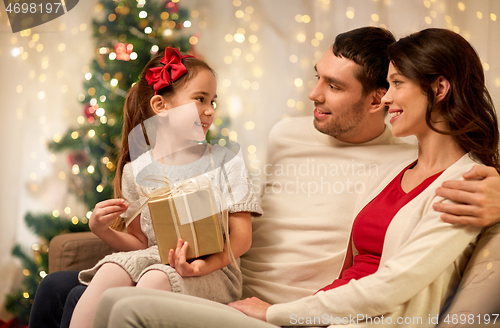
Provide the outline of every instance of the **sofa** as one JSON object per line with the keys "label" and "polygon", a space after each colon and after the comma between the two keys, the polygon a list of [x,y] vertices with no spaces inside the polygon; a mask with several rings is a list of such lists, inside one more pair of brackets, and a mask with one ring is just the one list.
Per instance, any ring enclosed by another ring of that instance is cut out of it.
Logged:
{"label": "sofa", "polygon": [[[496,320],[495,326],[500,326],[500,223],[483,230],[470,260],[465,270],[459,286],[449,306],[442,314],[437,328],[454,327],[479,327],[488,321],[492,323]],[[115,251],[91,232],[63,234],[52,239],[49,245],[49,272],[65,270],[80,270],[90,268],[106,255]]]}
{"label": "sofa", "polygon": [[49,246],[49,273],[59,271],[78,271],[90,268],[96,264],[101,258],[116,251],[91,232],[80,232],[78,233],[70,233],[58,235],[51,240]]}

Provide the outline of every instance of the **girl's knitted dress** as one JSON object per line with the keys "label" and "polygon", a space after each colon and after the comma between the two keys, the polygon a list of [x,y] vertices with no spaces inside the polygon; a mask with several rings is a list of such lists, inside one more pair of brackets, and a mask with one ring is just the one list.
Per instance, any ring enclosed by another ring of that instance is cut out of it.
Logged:
{"label": "girl's knitted dress", "polygon": [[[136,181],[140,181],[148,176],[161,176],[165,173],[173,183],[178,183],[187,179],[204,174],[210,178],[213,186],[219,188],[225,200],[229,213],[244,212],[250,212],[255,216],[262,216],[262,210],[252,190],[243,160],[226,148],[216,145],[211,147],[211,155],[208,147],[200,159],[190,164],[179,166],[168,166],[154,160],[150,152],[144,154],[133,162],[125,164],[122,179],[122,193],[130,203],[139,199],[139,186]],[[212,300],[223,303],[228,303],[240,299],[242,290],[242,275],[235,265],[229,265],[204,276],[190,277],[181,277],[175,269],[161,263],[149,210],[146,205],[141,212],[140,218],[141,228],[148,239],[148,248],[135,251],[113,253],[103,258],[93,268],[79,272],[79,281],[87,286],[102,265],[106,263],[114,263],[122,267],[130,276],[135,283],[149,270],[161,270],[168,276],[173,292],[187,294]],[[140,187],[146,192],[151,192],[159,186],[145,186],[144,179]],[[122,217],[126,218],[133,214],[130,208]]]}

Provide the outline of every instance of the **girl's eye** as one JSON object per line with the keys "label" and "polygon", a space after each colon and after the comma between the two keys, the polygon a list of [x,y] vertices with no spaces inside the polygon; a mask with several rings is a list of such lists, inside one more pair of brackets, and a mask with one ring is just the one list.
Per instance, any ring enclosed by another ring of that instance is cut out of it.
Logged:
{"label": "girl's eye", "polygon": [[199,97],[195,99],[198,100],[203,103],[204,102],[204,98],[203,97]]}
{"label": "girl's eye", "polygon": [[211,101],[211,104],[214,110],[215,109],[217,108],[217,103],[215,101]]}

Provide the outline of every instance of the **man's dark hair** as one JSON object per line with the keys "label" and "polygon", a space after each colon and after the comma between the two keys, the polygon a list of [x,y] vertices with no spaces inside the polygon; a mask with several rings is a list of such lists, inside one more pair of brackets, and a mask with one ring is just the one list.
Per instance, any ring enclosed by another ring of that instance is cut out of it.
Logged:
{"label": "man's dark hair", "polygon": [[396,41],[392,33],[386,29],[374,27],[362,27],[338,35],[332,47],[334,55],[338,57],[343,57],[351,60],[362,67],[356,75],[356,79],[363,85],[363,92],[365,95],[377,89],[381,88],[388,89],[387,76],[389,61],[387,53],[388,46]]}

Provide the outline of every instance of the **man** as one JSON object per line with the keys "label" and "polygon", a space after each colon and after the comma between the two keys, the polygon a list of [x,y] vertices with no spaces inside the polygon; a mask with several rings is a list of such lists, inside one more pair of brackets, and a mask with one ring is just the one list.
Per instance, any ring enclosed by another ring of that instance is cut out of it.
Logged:
{"label": "man", "polygon": [[[269,303],[282,303],[311,295],[319,289],[331,283],[340,273],[349,239],[356,203],[367,190],[367,179],[380,174],[381,166],[399,159],[416,157],[416,148],[394,138],[384,122],[386,111],[380,100],[385,93],[388,60],[380,60],[385,54],[384,50],[395,40],[389,32],[381,29],[366,28],[345,33],[338,36],[333,47],[329,49],[315,67],[318,80],[309,95],[315,106],[314,117],[295,118],[278,123],[269,134],[269,161],[274,169],[268,176],[267,184],[271,186],[280,185],[293,189],[293,193],[281,192],[265,194],[263,198],[264,217],[253,219],[253,236],[251,249],[242,257],[242,271],[244,275],[244,297],[256,296]],[[288,169],[286,174],[280,174],[281,167],[297,167],[297,174]]]}
{"label": "man", "polygon": [[[389,32],[376,28],[363,28],[339,35],[332,49],[328,50],[316,66],[318,81],[309,96],[315,105],[315,118],[296,118],[281,122],[271,131],[269,149],[271,169],[266,171],[266,187],[263,199],[264,217],[254,220],[252,249],[242,258],[241,266],[244,277],[244,297],[256,296],[269,303],[289,302],[310,295],[336,278],[341,269],[357,202],[366,189],[366,180],[378,173],[380,166],[397,159],[414,156],[416,148],[394,139],[384,123],[385,111],[380,101],[387,88],[386,80],[388,61],[384,52],[395,39]],[[127,288],[114,290],[102,297],[96,317],[97,325],[123,327],[138,324],[144,326],[219,327],[268,327],[272,325],[245,316],[236,310],[223,305],[183,295],[166,294],[158,291],[145,290],[130,292]],[[485,226],[500,220],[500,179],[496,171],[477,167],[467,178],[485,177],[483,181],[450,182],[437,191],[443,196],[472,205],[449,205],[435,209],[446,211],[442,218],[448,222],[465,223]]]}

